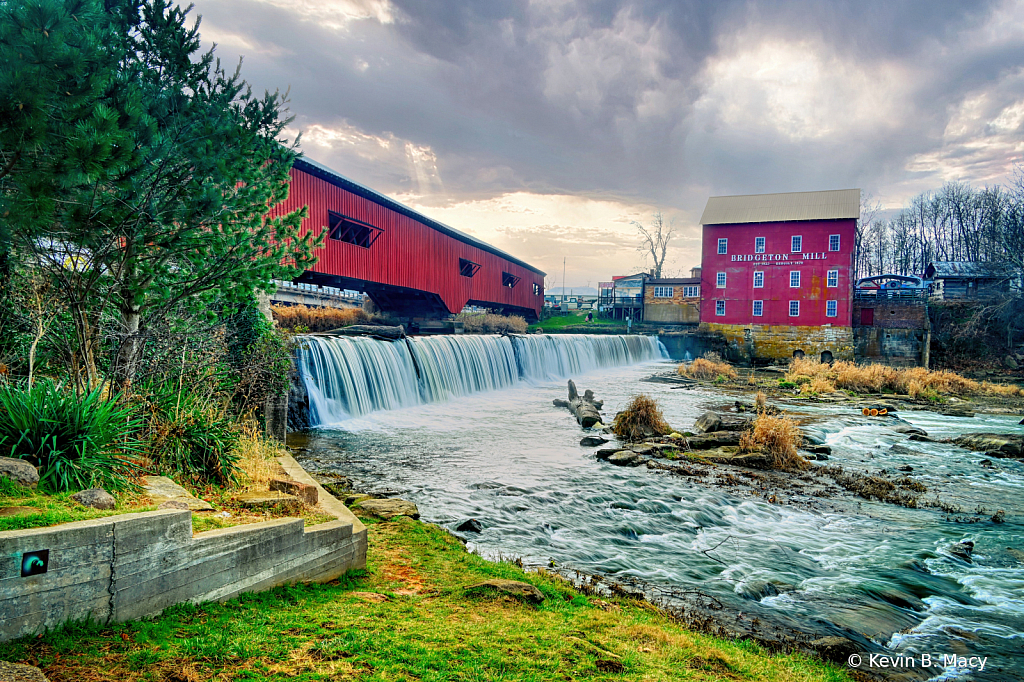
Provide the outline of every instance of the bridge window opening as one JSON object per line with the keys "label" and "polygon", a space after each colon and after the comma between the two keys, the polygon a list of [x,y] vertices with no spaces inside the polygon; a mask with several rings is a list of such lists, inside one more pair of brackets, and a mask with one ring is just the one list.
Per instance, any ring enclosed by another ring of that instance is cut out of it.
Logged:
{"label": "bridge window opening", "polygon": [[330,238],[365,248],[370,248],[382,232],[381,229],[334,212],[329,212],[329,234]]}
{"label": "bridge window opening", "polygon": [[459,265],[460,275],[465,277],[472,278],[479,270],[481,266],[478,264],[463,258],[459,258]]}
{"label": "bridge window opening", "polygon": [[513,288],[517,285],[521,278],[511,274],[512,273],[504,272],[502,274],[502,286],[510,288]]}
{"label": "bridge window opening", "polygon": [[533,283],[533,292],[535,296],[539,296],[541,292],[540,285],[537,283]]}

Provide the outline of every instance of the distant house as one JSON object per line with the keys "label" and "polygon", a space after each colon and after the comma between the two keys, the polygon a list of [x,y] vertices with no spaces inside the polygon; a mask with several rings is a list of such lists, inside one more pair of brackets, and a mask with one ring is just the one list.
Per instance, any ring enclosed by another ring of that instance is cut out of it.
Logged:
{"label": "distant house", "polygon": [[599,283],[600,296],[598,303],[602,312],[615,319],[625,319],[629,318],[638,321],[643,317],[643,296],[645,282],[652,277],[647,273],[637,273],[632,275],[622,276],[613,276],[610,289],[606,287],[606,283]]}
{"label": "distant house", "polygon": [[677,278],[647,279],[644,287],[644,309],[643,318],[645,322],[656,324],[700,324],[700,268],[694,268],[691,272],[692,276],[688,278]]}
{"label": "distant house", "polygon": [[1012,273],[1003,267],[995,264],[974,262],[943,261],[930,263],[925,270],[924,279],[930,281],[930,299],[937,301],[967,300],[993,297],[1009,291],[1013,277]]}

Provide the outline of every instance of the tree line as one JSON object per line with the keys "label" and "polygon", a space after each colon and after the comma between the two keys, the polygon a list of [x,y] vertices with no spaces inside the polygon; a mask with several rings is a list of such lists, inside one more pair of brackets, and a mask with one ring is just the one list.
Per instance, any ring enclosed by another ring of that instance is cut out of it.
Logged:
{"label": "tree line", "polygon": [[921,275],[929,263],[939,261],[963,261],[987,264],[993,270],[1016,280],[1018,291],[1024,276],[1024,167],[1017,165],[1010,184],[976,188],[965,182],[948,182],[940,190],[920,193],[903,209],[887,220],[875,218],[881,208],[877,206],[864,208],[856,239],[856,266],[858,278],[884,274]]}

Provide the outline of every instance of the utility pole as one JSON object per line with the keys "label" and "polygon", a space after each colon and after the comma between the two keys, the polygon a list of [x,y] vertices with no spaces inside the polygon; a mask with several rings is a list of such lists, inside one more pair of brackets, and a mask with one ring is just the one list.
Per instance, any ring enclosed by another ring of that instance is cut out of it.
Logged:
{"label": "utility pole", "polygon": [[567,311],[565,303],[565,269],[566,257],[563,257],[563,264],[562,297],[562,302],[561,309],[563,313]]}

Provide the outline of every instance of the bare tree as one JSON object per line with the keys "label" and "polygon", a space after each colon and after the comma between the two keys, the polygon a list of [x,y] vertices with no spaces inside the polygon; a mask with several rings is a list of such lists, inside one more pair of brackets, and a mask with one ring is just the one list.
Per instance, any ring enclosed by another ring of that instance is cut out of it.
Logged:
{"label": "bare tree", "polygon": [[637,220],[631,222],[637,229],[641,237],[641,243],[637,248],[638,252],[642,253],[646,262],[648,258],[653,262],[654,278],[661,278],[667,254],[667,249],[674,235],[674,226],[670,223],[665,223],[662,213],[659,211],[653,214],[651,223],[647,227]]}

